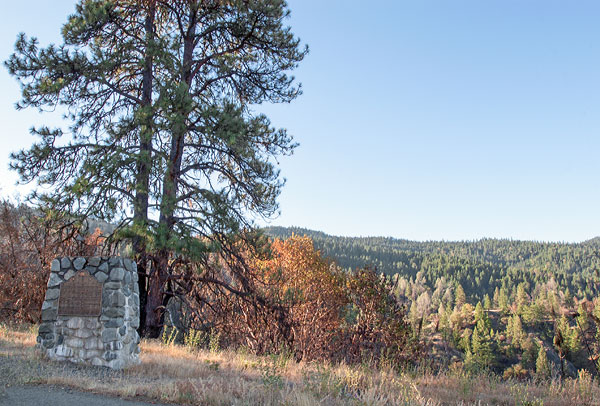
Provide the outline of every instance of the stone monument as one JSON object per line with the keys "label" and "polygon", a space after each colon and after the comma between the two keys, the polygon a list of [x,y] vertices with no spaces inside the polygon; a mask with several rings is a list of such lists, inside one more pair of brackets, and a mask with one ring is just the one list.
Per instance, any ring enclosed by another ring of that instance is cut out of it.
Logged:
{"label": "stone monument", "polygon": [[45,298],[42,308],[42,318],[37,339],[38,346],[50,359],[110,367],[116,369],[139,363],[139,336],[136,330],[139,326],[139,294],[137,268],[134,261],[119,257],[64,257],[53,260]]}

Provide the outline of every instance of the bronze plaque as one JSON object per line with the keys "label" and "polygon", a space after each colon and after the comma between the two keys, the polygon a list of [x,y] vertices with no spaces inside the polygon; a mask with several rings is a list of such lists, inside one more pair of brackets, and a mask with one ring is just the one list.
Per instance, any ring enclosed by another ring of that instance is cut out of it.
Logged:
{"label": "bronze plaque", "polygon": [[65,316],[98,316],[101,314],[102,302],[102,283],[98,282],[95,278],[85,271],[80,271],[75,275],[61,285],[60,290],[58,315]]}

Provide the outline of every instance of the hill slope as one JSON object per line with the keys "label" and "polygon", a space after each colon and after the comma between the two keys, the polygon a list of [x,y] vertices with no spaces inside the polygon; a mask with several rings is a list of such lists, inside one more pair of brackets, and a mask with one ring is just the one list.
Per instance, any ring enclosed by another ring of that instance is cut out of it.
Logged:
{"label": "hill slope", "polygon": [[287,238],[293,234],[306,235],[312,238],[317,248],[326,256],[334,260],[343,268],[350,269],[370,266],[391,277],[403,277],[408,279],[423,278],[431,289],[443,278],[451,282],[459,282],[469,298],[480,300],[487,294],[491,297],[503,286],[509,295],[521,284],[531,295],[545,283],[556,283],[568,295],[590,299],[599,294],[600,238],[595,238],[578,244],[507,240],[503,239],[483,239],[475,241],[447,242],[441,241],[421,242],[385,237],[340,237],[328,235],[322,232],[294,227],[268,227],[264,232],[275,238]]}

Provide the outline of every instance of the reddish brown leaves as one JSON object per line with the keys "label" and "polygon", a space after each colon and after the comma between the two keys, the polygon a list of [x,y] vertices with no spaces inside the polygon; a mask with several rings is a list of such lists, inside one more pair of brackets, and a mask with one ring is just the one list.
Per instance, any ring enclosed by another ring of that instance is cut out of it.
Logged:
{"label": "reddish brown leaves", "polygon": [[3,201],[0,205],[0,321],[23,322],[38,322],[44,297],[52,260],[57,257],[66,256],[92,255],[104,241],[99,229],[89,236],[83,236],[76,227],[66,225],[61,221],[42,218],[31,209],[23,206],[17,208]]}

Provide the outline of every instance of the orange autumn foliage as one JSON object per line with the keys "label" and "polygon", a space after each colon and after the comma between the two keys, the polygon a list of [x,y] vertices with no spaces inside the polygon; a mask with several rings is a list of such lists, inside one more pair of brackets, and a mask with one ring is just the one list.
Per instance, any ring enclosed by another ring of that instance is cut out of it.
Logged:
{"label": "orange autumn foliage", "polygon": [[284,241],[278,239],[272,242],[273,257],[265,260],[256,260],[254,265],[263,276],[265,283],[266,296],[276,303],[285,306],[291,330],[291,340],[296,358],[328,358],[331,354],[331,344],[339,338],[339,331],[343,321],[340,316],[340,312],[349,301],[344,289],[345,275],[322,257],[314,248],[312,240],[307,237],[294,236]]}
{"label": "orange autumn foliage", "polygon": [[229,291],[218,284],[197,284],[187,297],[187,302],[196,318],[194,328],[219,332],[223,345],[236,346],[243,345],[258,354],[272,353],[284,350],[292,353],[296,360],[316,360],[342,361],[350,363],[391,361],[396,365],[418,355],[418,347],[411,339],[410,329],[405,320],[405,309],[398,304],[386,283],[376,272],[370,270],[344,271],[328,260],[324,259],[308,237],[293,236],[289,239],[271,241],[269,255],[261,255],[242,249],[240,257],[249,270],[245,294],[230,293],[243,290],[230,278],[232,265],[224,266],[222,262],[211,271],[202,271],[204,276],[211,272],[214,279],[218,273],[221,281],[229,281]]}

